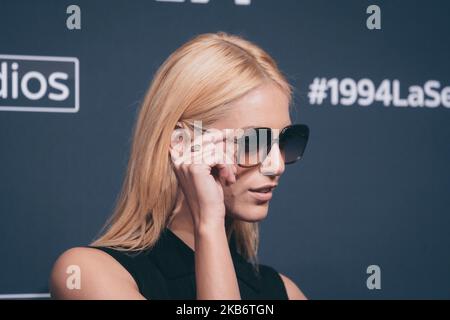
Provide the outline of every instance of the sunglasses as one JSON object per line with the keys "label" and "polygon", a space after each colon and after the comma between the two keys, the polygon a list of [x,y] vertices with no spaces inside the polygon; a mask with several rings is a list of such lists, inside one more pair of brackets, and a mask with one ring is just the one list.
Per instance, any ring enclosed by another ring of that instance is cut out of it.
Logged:
{"label": "sunglasses", "polygon": [[[277,143],[279,147],[281,154],[285,164],[291,164],[296,162],[302,158],[309,138],[309,127],[304,124],[293,124],[287,126],[280,130],[277,138],[275,138],[274,129],[267,127],[256,127],[237,129],[240,133],[233,139],[236,146],[236,163],[242,167],[251,167],[256,166],[262,163],[271,150],[273,145]],[[200,129],[203,131],[207,131],[207,129]]]}
{"label": "sunglasses", "polygon": [[274,137],[273,129],[265,127],[247,128],[243,130],[243,135],[236,139],[237,149],[237,164],[242,167],[252,167],[262,163],[271,150],[272,146],[276,143],[278,144],[281,154],[285,164],[291,164],[296,162],[302,158],[304,151],[306,147],[309,135],[309,126],[302,124],[294,124],[285,127],[280,130],[277,138]]}

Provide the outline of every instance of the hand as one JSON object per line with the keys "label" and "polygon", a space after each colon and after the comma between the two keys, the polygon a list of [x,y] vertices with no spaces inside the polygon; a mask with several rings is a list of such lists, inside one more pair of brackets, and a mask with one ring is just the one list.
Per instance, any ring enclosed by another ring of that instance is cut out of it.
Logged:
{"label": "hand", "polygon": [[[237,168],[224,150],[226,136],[224,132],[216,130],[213,132],[207,132],[198,137],[191,144],[179,139],[182,134],[173,134],[170,149],[171,158],[178,181],[192,214],[195,227],[207,224],[223,224],[225,219],[225,210],[223,186],[234,183],[236,180],[235,176]],[[199,145],[203,146],[197,151],[191,151],[191,146]]]}

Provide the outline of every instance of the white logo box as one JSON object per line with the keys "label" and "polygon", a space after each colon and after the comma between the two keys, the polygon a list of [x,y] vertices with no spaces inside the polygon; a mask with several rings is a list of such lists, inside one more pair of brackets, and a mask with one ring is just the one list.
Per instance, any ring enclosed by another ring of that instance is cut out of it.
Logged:
{"label": "white logo box", "polygon": [[19,55],[18,55],[0,54],[0,64],[3,62],[16,62],[25,61],[48,62],[65,62],[73,64],[74,84],[73,93],[74,91],[74,104],[66,107],[43,107],[21,106],[12,106],[4,105],[2,100],[0,97],[0,111],[13,111],[36,112],[46,112],[69,113],[75,113],[79,111],[80,105],[79,84],[80,80],[79,75],[79,62],[78,58],[74,57],[48,56]]}

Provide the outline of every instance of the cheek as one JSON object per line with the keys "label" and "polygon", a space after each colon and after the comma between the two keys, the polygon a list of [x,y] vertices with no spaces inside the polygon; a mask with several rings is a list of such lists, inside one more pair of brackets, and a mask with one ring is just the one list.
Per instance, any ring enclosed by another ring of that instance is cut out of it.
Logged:
{"label": "cheek", "polygon": [[224,187],[224,195],[225,199],[229,204],[239,202],[248,202],[249,200],[248,189],[252,187],[252,182],[255,178],[254,176],[258,174],[258,167],[249,168],[245,168],[237,166],[236,182],[234,184]]}
{"label": "cheek", "polygon": [[223,188],[225,200],[235,200],[239,198],[240,197],[243,190],[243,187],[239,180],[236,180],[236,181],[234,184],[227,186]]}
{"label": "cheek", "polygon": [[250,188],[248,180],[248,176],[244,175],[239,175],[239,170],[238,168],[238,173],[236,177],[236,181],[234,184],[227,186],[223,188],[224,192],[225,201],[231,201],[235,202],[244,201],[248,195],[247,194],[247,190]]}

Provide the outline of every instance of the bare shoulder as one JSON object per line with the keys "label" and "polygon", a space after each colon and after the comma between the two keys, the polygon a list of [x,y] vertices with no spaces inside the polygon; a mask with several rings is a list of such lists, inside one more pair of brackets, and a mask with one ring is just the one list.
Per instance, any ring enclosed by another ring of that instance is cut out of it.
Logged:
{"label": "bare shoulder", "polygon": [[95,248],[77,247],[68,250],[59,256],[53,267],[50,278],[50,291],[53,299],[144,299],[144,297],[140,294],[135,281],[127,270],[116,260],[108,254]]}
{"label": "bare shoulder", "polygon": [[306,296],[303,293],[299,288],[291,279],[284,275],[280,273],[279,274],[283,281],[287,292],[289,300],[307,300]]}

